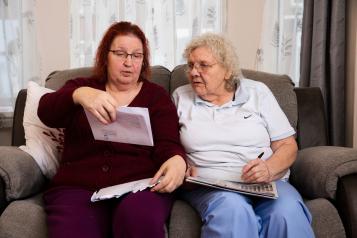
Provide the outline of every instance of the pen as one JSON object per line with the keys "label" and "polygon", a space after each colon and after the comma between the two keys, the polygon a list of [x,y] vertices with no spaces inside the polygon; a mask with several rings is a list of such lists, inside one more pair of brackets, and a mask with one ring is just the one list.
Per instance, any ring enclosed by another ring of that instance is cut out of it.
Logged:
{"label": "pen", "polygon": [[258,156],[259,159],[261,159],[264,154],[264,152],[261,152]]}

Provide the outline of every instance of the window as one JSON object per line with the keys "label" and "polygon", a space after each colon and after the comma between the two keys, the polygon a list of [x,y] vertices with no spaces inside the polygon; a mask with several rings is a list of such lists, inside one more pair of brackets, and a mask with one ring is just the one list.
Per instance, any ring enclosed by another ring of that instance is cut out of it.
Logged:
{"label": "window", "polygon": [[28,80],[39,81],[39,72],[36,42],[36,30],[34,24],[34,16],[33,9],[35,5],[35,0],[0,0],[0,85],[0,127],[11,127],[12,123],[12,114],[14,109],[15,99],[19,90],[26,87]]}
{"label": "window", "polygon": [[301,39],[302,27],[303,5],[303,0],[266,0],[264,10],[262,26],[262,34],[260,47],[257,50],[255,66],[255,69],[269,72],[289,75],[295,84],[298,85],[300,74],[300,57]]}
{"label": "window", "polygon": [[195,36],[208,31],[215,32],[223,32],[225,21],[225,0],[203,0],[199,1],[185,0],[93,0],[78,0],[76,1],[71,1],[71,16],[70,23],[71,27],[70,42],[71,67],[92,66],[94,62],[95,51],[104,32],[113,22],[123,20],[130,21],[138,24],[145,33],[149,41],[151,53],[151,65],[162,65],[170,69],[179,64],[185,63],[182,56],[184,48],[190,39]]}
{"label": "window", "polygon": [[[0,79],[0,99],[1,127],[7,126],[7,127],[11,126],[11,122],[7,119],[11,116],[11,112],[13,112],[15,95],[20,88],[19,81],[20,76],[17,67],[21,61],[19,44],[20,40],[20,32],[21,28],[19,19],[20,19],[20,1],[0,1]],[[3,124],[10,124],[10,125],[5,125]]]}

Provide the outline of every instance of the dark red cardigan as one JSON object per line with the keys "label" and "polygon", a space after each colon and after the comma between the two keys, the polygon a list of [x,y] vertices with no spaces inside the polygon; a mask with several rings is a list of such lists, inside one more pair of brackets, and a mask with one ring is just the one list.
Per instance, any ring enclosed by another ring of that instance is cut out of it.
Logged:
{"label": "dark red cardigan", "polygon": [[148,107],[154,142],[154,147],[122,143],[99,141],[94,140],[87,118],[82,107],[73,103],[72,95],[74,90],[82,86],[87,86],[103,90],[105,90],[104,83],[92,78],[78,78],[68,81],[62,88],[55,92],[46,94],[40,99],[38,110],[38,116],[44,124],[50,127],[61,128],[65,128],[65,137],[64,148],[60,165],[57,173],[51,181],[51,186],[59,186],[63,185],[78,186],[93,190],[104,187],[153,176],[161,165],[169,158],[175,155],[180,155],[185,159],[185,152],[180,142],[179,135],[179,127],[176,109],[167,92],[161,87],[151,82],[145,80],[140,92],[129,105],[135,107]]}

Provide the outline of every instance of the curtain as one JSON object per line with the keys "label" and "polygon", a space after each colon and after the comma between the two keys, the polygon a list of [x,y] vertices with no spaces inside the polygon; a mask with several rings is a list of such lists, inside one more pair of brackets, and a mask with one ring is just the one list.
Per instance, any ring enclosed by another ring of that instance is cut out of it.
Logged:
{"label": "curtain", "polygon": [[28,81],[31,80],[39,82],[39,58],[36,41],[36,26],[34,16],[35,0],[0,0],[0,87],[0,127],[11,127],[12,117],[16,97],[19,90],[26,87]]}
{"label": "curtain", "polygon": [[301,71],[300,86],[305,87],[321,87],[325,105],[329,131],[329,137],[331,145],[341,146],[345,145],[345,73],[345,17],[346,7],[345,0],[306,0],[304,4],[303,29],[302,37],[301,64]]}
{"label": "curtain", "polygon": [[225,24],[225,7],[226,5],[224,0],[202,0],[198,1],[186,0],[77,0],[71,1],[70,12],[71,22],[70,43],[71,67],[92,66],[94,62],[95,51],[105,31],[113,22],[124,20],[133,22],[139,25],[146,35],[149,41],[151,53],[151,65],[162,65],[171,70],[175,66],[184,62],[182,54],[185,46],[191,38],[206,31],[217,32],[222,32]]}
{"label": "curtain", "polygon": [[299,70],[300,44],[302,24],[303,0],[266,0],[264,7],[261,38],[260,45],[256,53],[255,68],[256,70],[289,75],[295,84],[298,85],[299,77]]}

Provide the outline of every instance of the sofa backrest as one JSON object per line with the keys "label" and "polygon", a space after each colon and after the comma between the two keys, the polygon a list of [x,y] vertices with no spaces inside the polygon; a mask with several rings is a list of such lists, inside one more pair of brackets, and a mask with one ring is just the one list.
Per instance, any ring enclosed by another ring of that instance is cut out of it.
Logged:
{"label": "sofa backrest", "polygon": [[[297,127],[297,102],[296,95],[294,91],[293,83],[287,75],[281,75],[249,70],[243,70],[243,74],[247,78],[263,82],[270,88],[277,99],[278,102],[287,116],[292,126],[296,129]],[[187,84],[188,80],[185,71],[186,65],[178,65],[171,72],[163,66],[152,66],[152,81],[162,86],[170,93],[171,93],[178,87],[182,85]],[[47,77],[45,85],[47,87],[56,90],[63,86],[66,81],[78,77],[88,77],[92,75],[92,67],[85,67],[83,68],[71,69],[53,72]],[[12,145],[17,146],[25,144],[23,124],[22,126],[24,109],[26,98],[26,89],[19,91],[15,107],[13,128],[12,135]]]}
{"label": "sofa backrest", "polygon": [[[257,71],[243,69],[243,75],[247,78],[265,83],[272,91],[281,107],[287,116],[292,126],[296,129],[297,123],[297,102],[296,95],[294,91],[294,86],[289,76],[285,75],[274,74]],[[171,93],[178,87],[182,85],[187,84],[188,80],[185,71],[186,65],[178,65],[171,72],[163,66],[152,66],[152,81],[162,86],[170,93]],[[46,87],[56,90],[62,86],[67,80],[78,77],[89,77],[92,73],[92,67],[84,67],[86,68],[81,68],[58,71],[51,73],[46,80]]]}
{"label": "sofa backrest", "polygon": [[[93,72],[93,68],[91,67],[85,67],[81,68],[71,69],[60,71],[55,71],[53,72],[47,77],[45,85],[46,87],[51,89],[56,90],[63,86],[67,80],[79,77],[89,77],[91,76]],[[170,90],[170,71],[166,68],[162,66],[152,66],[151,68],[153,81],[163,87],[168,91]]]}

